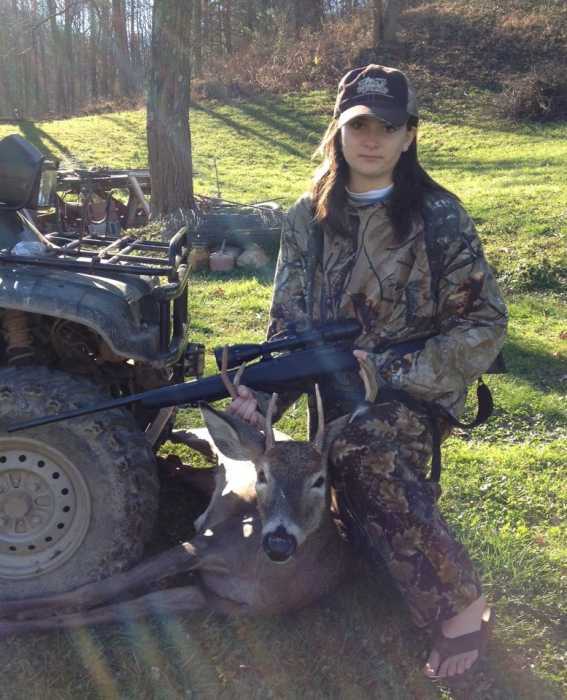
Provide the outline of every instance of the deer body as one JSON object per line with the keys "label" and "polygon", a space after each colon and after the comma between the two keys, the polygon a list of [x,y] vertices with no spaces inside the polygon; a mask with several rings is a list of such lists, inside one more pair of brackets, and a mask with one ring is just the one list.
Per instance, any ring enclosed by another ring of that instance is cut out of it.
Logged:
{"label": "deer body", "polygon": [[[128,619],[150,613],[168,614],[207,608],[230,614],[277,614],[306,606],[336,586],[347,570],[349,559],[348,547],[339,535],[331,514],[327,466],[322,445],[289,441],[275,442],[270,425],[265,434],[236,418],[204,407],[203,414],[222,462],[217,473],[217,484],[209,507],[197,521],[198,533],[191,542],[179,545],[142,563],[131,570],[67,593],[27,600],[0,603],[0,635],[34,630],[63,628]],[[195,575],[191,585],[146,593],[165,579],[190,572]],[[145,590],[145,595],[128,600],[128,595]]]}
{"label": "deer body", "polygon": [[[266,615],[277,614],[307,606],[336,586],[344,574],[348,556],[344,542],[338,537],[335,524],[331,521],[313,536],[284,564],[275,563],[267,557],[262,547],[263,525],[257,513],[248,515],[236,516],[216,526],[209,535],[198,535],[196,546],[205,548],[205,565],[202,570],[197,569],[200,586],[206,595],[209,607],[234,614]],[[220,557],[227,570],[223,571],[208,570],[206,564],[207,557],[214,562]]]}

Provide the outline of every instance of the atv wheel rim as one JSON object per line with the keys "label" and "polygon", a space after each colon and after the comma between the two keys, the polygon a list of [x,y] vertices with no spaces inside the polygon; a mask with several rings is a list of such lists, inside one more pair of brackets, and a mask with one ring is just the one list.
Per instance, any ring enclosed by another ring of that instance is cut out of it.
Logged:
{"label": "atv wheel rim", "polygon": [[35,577],[59,567],[74,554],[85,538],[91,518],[91,499],[85,480],[77,467],[60,452],[32,439],[1,438],[0,443],[0,578],[15,579]]}

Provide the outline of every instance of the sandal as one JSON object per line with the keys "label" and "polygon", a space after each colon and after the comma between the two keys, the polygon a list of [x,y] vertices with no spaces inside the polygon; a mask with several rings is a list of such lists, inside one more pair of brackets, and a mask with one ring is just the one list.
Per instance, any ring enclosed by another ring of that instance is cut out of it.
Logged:
{"label": "sandal", "polygon": [[432,651],[436,651],[440,658],[438,670],[447,658],[477,650],[478,654],[477,658],[467,670],[462,673],[452,676],[425,676],[431,680],[438,681],[451,684],[469,678],[472,672],[477,670],[478,663],[484,655],[489,635],[489,630],[494,622],[494,611],[490,608],[485,608],[481,622],[481,628],[476,631],[453,638],[445,637],[440,623],[434,637]]}

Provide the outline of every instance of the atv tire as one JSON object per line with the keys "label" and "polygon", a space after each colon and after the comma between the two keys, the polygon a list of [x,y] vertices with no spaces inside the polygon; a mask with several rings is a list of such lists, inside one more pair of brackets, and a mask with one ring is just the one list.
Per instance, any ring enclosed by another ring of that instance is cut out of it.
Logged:
{"label": "atv tire", "polygon": [[5,431],[8,426],[45,415],[94,405],[109,398],[88,380],[40,367],[0,368],[0,600],[10,600],[66,591],[124,570],[140,558],[153,530],[158,508],[158,484],[156,460],[144,436],[127,409],[113,409],[11,434]]}

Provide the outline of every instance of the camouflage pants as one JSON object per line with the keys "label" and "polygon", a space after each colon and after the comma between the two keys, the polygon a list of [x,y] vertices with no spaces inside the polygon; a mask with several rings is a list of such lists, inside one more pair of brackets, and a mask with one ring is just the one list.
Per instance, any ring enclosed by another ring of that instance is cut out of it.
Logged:
{"label": "camouflage pants", "polygon": [[406,601],[415,624],[422,627],[454,616],[481,595],[481,586],[464,547],[455,541],[436,504],[440,486],[427,480],[428,463],[432,455],[431,434],[427,418],[413,412],[397,401],[372,405],[365,414],[356,418],[340,433],[331,446],[330,463],[342,518],[348,531],[367,547],[372,560],[384,562]]}

